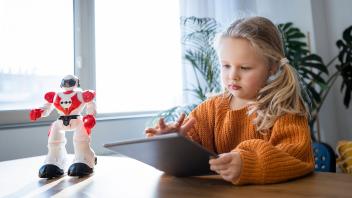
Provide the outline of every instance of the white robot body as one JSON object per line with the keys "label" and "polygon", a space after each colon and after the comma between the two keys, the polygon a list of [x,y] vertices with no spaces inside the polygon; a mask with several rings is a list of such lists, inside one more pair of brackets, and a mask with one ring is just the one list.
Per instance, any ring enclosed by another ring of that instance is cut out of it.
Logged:
{"label": "white robot body", "polygon": [[[70,75],[62,81],[61,86],[64,90],[64,92],[49,92],[44,95],[47,102],[44,106],[36,110],[42,113],[39,115],[33,116],[31,111],[31,119],[35,120],[40,117],[45,117],[49,115],[54,108],[60,116],[57,120],[52,123],[48,135],[48,152],[44,164],[47,165],[54,165],[61,169],[65,169],[67,164],[67,152],[65,147],[66,143],[65,131],[74,131],[73,139],[74,151],[75,157],[74,155],[73,165],[76,163],[83,163],[92,169],[96,163],[96,156],[90,145],[91,140],[90,135],[90,129],[95,126],[95,121],[94,117],[96,113],[96,106],[94,100],[95,96],[95,92],[90,90],[84,91],[74,89],[79,85],[78,78]],[[81,114],[85,107],[87,116],[82,116]],[[73,82],[70,80],[75,78],[76,82],[72,87]],[[70,82],[66,83],[68,79]]]}

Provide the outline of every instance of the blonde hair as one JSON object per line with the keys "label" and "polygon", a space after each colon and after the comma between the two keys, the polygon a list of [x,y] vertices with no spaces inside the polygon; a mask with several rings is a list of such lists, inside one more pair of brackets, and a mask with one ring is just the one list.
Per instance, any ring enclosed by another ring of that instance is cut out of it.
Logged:
{"label": "blonde hair", "polygon": [[277,28],[269,19],[262,17],[251,17],[237,20],[232,24],[222,33],[218,39],[218,43],[223,38],[243,38],[248,40],[253,47],[263,54],[267,61],[269,67],[277,67],[280,73],[277,78],[267,83],[264,87],[259,90],[256,102],[250,105],[248,114],[256,113],[256,117],[254,120],[254,125],[256,126],[256,130],[262,133],[270,129],[274,124],[278,117],[283,115],[286,113],[308,116],[308,110],[304,103],[301,93],[301,90],[298,76],[294,68],[286,62],[280,64],[281,60],[285,58],[281,34]]}

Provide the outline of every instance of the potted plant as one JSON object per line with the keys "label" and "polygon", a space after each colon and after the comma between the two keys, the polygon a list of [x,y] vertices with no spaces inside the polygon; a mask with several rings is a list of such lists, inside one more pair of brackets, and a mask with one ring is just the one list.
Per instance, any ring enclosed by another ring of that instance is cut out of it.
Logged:
{"label": "potted plant", "polygon": [[[341,92],[344,92],[344,98],[343,102],[346,108],[348,108],[351,101],[352,85],[352,25],[343,31],[342,38],[337,41],[336,44],[339,50],[338,54],[325,64],[320,56],[309,51],[308,48],[306,37],[297,27],[294,27],[292,23],[286,23],[282,24],[279,24],[278,27],[283,36],[285,53],[290,62],[296,69],[309,96],[306,101],[310,101],[309,105],[311,108],[311,115],[310,124],[312,131],[312,139],[320,142],[318,116],[322,106],[326,98],[334,84],[339,77],[342,78],[341,88]],[[317,131],[318,137],[315,137],[313,131]],[[336,70],[328,70],[333,66],[335,66]]]}

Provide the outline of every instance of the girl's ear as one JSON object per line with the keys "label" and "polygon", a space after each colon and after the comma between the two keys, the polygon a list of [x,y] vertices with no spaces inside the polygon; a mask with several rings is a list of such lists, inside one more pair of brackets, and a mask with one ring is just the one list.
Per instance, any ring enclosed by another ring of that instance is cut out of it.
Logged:
{"label": "girl's ear", "polygon": [[276,70],[275,69],[274,65],[270,65],[269,68],[268,75],[270,76],[274,75]]}
{"label": "girl's ear", "polygon": [[272,65],[269,70],[269,76],[267,80],[268,84],[269,83],[273,81],[277,78],[278,78],[282,71],[282,69],[277,65]]}
{"label": "girl's ear", "polygon": [[269,73],[270,77],[271,75],[275,75],[278,71],[279,66],[276,64],[271,64],[269,67]]}

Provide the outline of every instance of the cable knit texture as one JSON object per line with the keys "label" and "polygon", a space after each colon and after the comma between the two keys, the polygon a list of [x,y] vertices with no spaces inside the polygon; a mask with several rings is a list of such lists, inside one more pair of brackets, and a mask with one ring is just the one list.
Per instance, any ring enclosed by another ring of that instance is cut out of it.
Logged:
{"label": "cable knit texture", "polygon": [[276,183],[299,177],[311,172],[314,170],[314,162],[310,136],[307,118],[303,116],[287,114],[278,118],[271,130],[265,134],[261,134],[255,130],[255,126],[252,123],[256,115],[247,115],[248,107],[237,110],[230,110],[230,99],[222,96],[214,96],[202,103],[191,112],[190,117],[195,118],[196,122],[194,126],[186,133],[188,137],[210,150],[219,154],[234,151],[238,151],[241,155],[242,162],[241,175],[233,184],[257,184]]}

